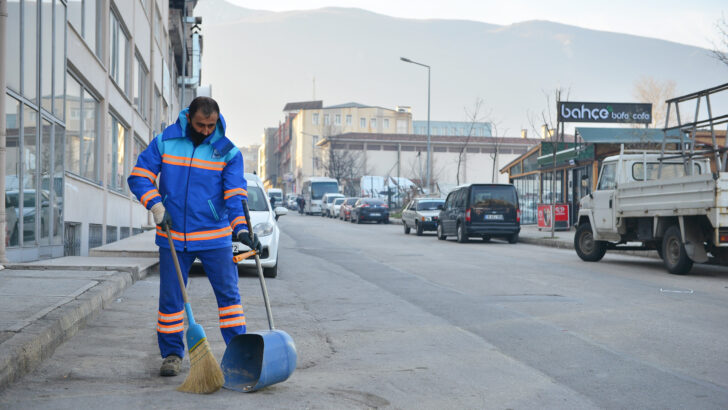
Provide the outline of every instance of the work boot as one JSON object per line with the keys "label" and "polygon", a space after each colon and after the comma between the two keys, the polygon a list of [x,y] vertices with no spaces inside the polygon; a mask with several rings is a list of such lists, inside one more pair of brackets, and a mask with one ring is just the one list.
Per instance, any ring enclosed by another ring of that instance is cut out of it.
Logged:
{"label": "work boot", "polygon": [[167,377],[175,376],[179,375],[182,358],[176,355],[172,354],[164,358],[162,365],[160,369],[160,376]]}

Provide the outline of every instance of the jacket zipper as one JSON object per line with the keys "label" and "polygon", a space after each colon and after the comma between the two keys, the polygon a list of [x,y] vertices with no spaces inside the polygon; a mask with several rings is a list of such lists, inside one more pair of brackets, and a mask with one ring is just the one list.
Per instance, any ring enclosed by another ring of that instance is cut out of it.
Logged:
{"label": "jacket zipper", "polygon": [[187,227],[186,222],[187,210],[187,206],[189,190],[189,186],[191,171],[191,163],[195,153],[197,147],[194,147],[190,160],[190,163],[188,167],[188,175],[186,183],[185,201],[183,222],[184,226],[184,251],[187,252],[187,241],[186,237]]}
{"label": "jacket zipper", "polygon": [[208,203],[214,217],[216,221],[219,221],[220,219],[213,204],[211,200],[208,200]]}

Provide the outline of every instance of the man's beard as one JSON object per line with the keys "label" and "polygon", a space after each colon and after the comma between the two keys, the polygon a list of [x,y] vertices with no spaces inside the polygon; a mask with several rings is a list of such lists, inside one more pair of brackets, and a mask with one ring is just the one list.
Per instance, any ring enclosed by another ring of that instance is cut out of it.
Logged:
{"label": "man's beard", "polygon": [[201,144],[207,137],[207,136],[202,133],[195,130],[192,126],[188,124],[187,129],[188,127],[187,134],[192,141],[195,147]]}

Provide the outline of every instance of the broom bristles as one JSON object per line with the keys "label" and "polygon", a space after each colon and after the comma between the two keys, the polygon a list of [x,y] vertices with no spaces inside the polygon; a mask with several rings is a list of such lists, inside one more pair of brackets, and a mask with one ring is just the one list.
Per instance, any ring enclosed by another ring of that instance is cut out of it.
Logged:
{"label": "broom bristles", "polygon": [[200,394],[209,394],[218,391],[224,384],[224,376],[218,363],[212,353],[207,339],[203,338],[194,346],[189,350],[190,364],[190,370],[188,375],[184,382],[177,389],[177,391]]}

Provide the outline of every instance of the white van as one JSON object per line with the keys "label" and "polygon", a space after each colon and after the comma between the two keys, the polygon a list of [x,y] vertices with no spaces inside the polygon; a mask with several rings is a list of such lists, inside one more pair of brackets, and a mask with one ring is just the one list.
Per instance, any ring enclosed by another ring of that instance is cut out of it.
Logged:
{"label": "white van", "polygon": [[309,177],[303,182],[302,189],[302,195],[305,201],[304,208],[304,212],[308,215],[317,214],[321,214],[323,210],[321,200],[324,194],[329,193],[339,193],[339,188],[337,180],[333,178],[323,177]]}
{"label": "white van", "polygon": [[339,193],[328,193],[323,195],[322,200],[322,204],[321,217],[333,217],[333,203],[335,199],[340,198],[344,198],[345,196]]}

